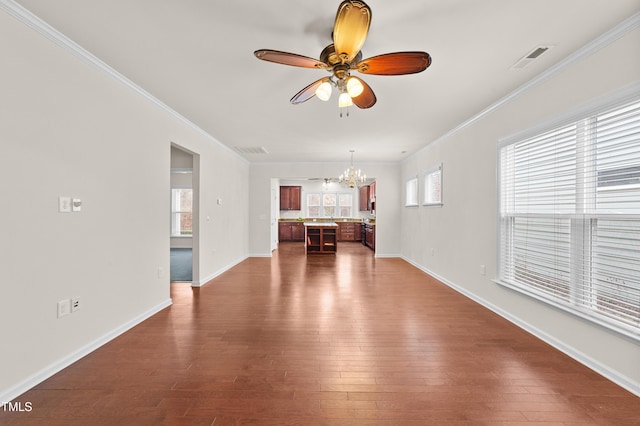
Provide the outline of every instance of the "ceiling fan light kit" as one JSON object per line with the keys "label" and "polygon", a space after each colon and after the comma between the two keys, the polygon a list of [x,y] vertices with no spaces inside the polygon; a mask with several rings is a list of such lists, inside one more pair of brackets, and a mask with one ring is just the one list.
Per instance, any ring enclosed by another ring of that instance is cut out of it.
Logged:
{"label": "ceiling fan light kit", "polygon": [[315,96],[324,101],[328,101],[335,86],[339,92],[338,105],[341,109],[340,117],[343,109],[354,104],[361,109],[371,108],[377,101],[375,94],[369,85],[361,79],[351,75],[351,70],[366,74],[391,76],[410,74],[422,72],[431,65],[432,59],[428,53],[420,51],[387,53],[362,60],[361,50],[369,31],[372,16],[370,7],[361,0],[345,0],[339,5],[335,20],[333,34],[333,43],[324,48],[318,60],[297,54],[268,49],[261,49],[254,52],[257,59],[292,66],[325,70],[331,73],[331,77],[324,77],[310,84],[291,98],[290,102],[295,105],[305,102]]}

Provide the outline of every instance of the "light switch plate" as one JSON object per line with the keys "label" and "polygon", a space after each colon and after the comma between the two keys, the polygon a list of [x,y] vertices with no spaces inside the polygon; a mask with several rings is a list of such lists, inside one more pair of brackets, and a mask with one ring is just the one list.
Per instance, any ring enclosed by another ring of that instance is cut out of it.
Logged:
{"label": "light switch plate", "polygon": [[60,318],[67,315],[71,313],[71,304],[69,299],[64,299],[66,300],[62,300],[57,303],[57,314],[58,318]]}
{"label": "light switch plate", "polygon": [[81,199],[73,198],[72,201],[72,211],[75,212],[80,212],[82,207],[82,203]]}
{"label": "light switch plate", "polygon": [[59,212],[66,213],[71,212],[72,207],[70,206],[72,205],[71,201],[71,197],[66,197],[60,196],[59,199]]}

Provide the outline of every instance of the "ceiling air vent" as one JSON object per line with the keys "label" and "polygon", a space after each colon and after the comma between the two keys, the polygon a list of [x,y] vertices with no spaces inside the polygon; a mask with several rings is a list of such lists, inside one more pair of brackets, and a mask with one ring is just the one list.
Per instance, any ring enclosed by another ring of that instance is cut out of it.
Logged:
{"label": "ceiling air vent", "polygon": [[268,151],[263,147],[242,147],[236,146],[235,148],[239,153],[244,154],[268,154]]}
{"label": "ceiling air vent", "polygon": [[524,68],[529,65],[529,64],[549,50],[553,46],[538,46],[531,51],[526,55],[517,61],[512,67],[512,68],[516,69],[520,69]]}

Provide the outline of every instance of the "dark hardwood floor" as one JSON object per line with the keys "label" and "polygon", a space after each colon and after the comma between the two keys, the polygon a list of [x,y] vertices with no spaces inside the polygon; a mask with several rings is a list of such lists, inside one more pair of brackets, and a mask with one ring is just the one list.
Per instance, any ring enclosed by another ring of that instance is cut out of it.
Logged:
{"label": "dark hardwood floor", "polygon": [[31,412],[11,413],[0,411],[0,425],[84,425],[454,425],[625,425],[640,424],[640,399],[399,259],[374,259],[372,251],[356,243],[340,244],[338,255],[305,256],[302,243],[285,243],[269,258],[250,258],[198,290],[184,284],[172,284],[173,305],[15,399],[33,406]]}

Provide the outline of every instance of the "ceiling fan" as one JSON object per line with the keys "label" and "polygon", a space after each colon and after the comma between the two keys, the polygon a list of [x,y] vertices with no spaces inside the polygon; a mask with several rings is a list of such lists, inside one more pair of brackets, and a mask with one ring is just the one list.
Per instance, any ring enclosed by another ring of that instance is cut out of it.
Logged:
{"label": "ceiling fan", "polygon": [[305,68],[325,69],[331,73],[331,77],[324,77],[312,83],[293,96],[290,101],[293,104],[300,104],[315,96],[325,101],[331,97],[332,87],[336,87],[339,93],[338,105],[341,109],[354,104],[358,107],[364,109],[372,107],[376,102],[376,97],[370,86],[360,78],[350,74],[354,70],[364,74],[383,75],[400,75],[418,73],[429,67],[432,61],[428,53],[419,51],[397,52],[374,56],[363,60],[361,49],[367,37],[371,20],[371,8],[361,0],[345,0],[339,5],[335,20],[332,37],[334,42],[326,46],[320,54],[319,60],[301,55],[269,49],[256,50],[254,54],[259,59],[271,62]]}

